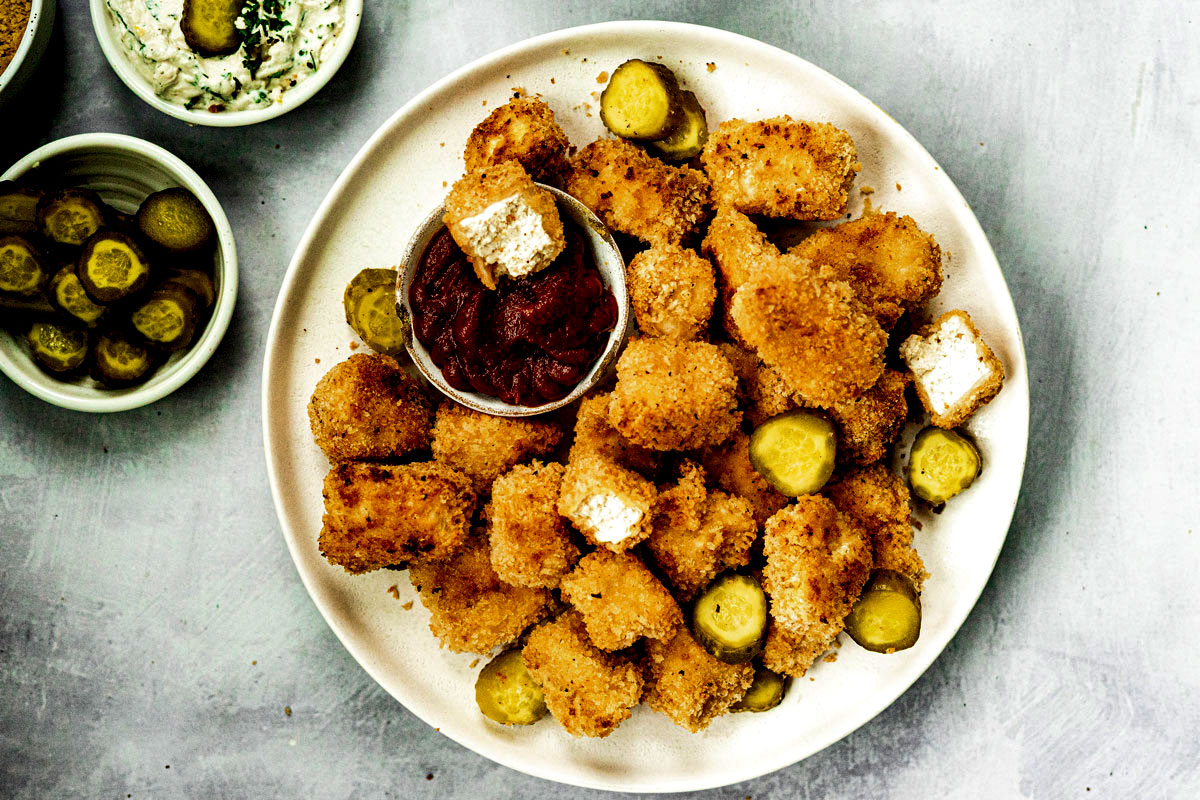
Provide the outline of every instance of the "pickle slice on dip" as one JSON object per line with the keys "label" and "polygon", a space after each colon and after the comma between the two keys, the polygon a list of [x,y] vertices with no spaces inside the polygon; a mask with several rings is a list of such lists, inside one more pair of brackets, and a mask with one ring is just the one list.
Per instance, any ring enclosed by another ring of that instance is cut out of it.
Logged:
{"label": "pickle slice on dip", "polygon": [[230,55],[242,46],[242,34],[236,24],[244,4],[243,0],[184,0],[180,22],[180,27],[187,45],[199,55],[212,57]]}

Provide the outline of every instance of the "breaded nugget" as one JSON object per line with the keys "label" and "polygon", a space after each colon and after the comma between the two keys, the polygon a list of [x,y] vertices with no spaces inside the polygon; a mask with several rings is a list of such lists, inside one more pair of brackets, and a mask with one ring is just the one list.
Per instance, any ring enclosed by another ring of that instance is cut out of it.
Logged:
{"label": "breaded nugget", "polygon": [[1005,375],[1003,365],[986,343],[966,311],[958,309],[947,312],[906,339],[899,348],[900,355],[912,372],[918,396],[928,412],[934,425],[944,428],[954,428],[961,424],[980,408],[992,400],[1001,389]]}
{"label": "breaded nugget", "polygon": [[712,313],[716,295],[715,275],[711,264],[693,251],[671,244],[659,243],[637,254],[628,265],[629,289],[631,304],[640,330],[647,336],[670,338],[678,340],[696,340],[705,331]]}
{"label": "breaded nugget", "polygon": [[908,412],[905,390],[911,378],[905,373],[885,369],[876,384],[857,398],[835,404],[828,410],[838,434],[838,461],[870,464],[883,458],[901,431]]}
{"label": "breaded nugget", "polygon": [[331,462],[347,460],[379,460],[399,457],[411,451],[428,448],[432,407],[417,380],[405,373],[394,359],[385,355],[357,353],[333,367],[318,381],[308,405],[308,413],[314,440]]}
{"label": "breaded nugget", "polygon": [[515,641],[526,628],[549,615],[553,597],[548,590],[509,586],[500,580],[491,566],[486,537],[478,534],[470,538],[466,546],[458,555],[446,562],[414,564],[409,570],[410,579],[423,604],[431,612],[430,631],[451,651],[484,654]]}
{"label": "breaded nugget", "polygon": [[750,664],[726,664],[713,657],[698,644],[685,626],[669,641],[648,641],[646,647],[648,668],[647,701],[654,710],[666,715],[676,724],[692,732],[698,732],[708,727],[713,719],[728,712],[731,707],[743,698],[753,681],[754,667]]}
{"label": "breaded nugget", "polygon": [[640,702],[644,680],[638,667],[625,657],[600,650],[588,640],[582,617],[572,608],[551,621],[532,630],[523,651],[523,659],[532,676],[542,686],[548,710],[567,732],[574,736],[606,737],[631,715],[631,709]]}
{"label": "breaded nugget", "polygon": [[705,170],[713,186],[713,196],[717,205],[730,205],[742,212],[804,220],[834,220],[845,213],[848,190],[861,167],[851,136],[830,124],[795,121],[787,115],[753,122],[735,119],[723,122],[711,134],[700,156]]}
{"label": "breaded nugget", "polygon": [[636,473],[597,453],[583,452],[571,458],[562,480],[557,509],[593,544],[618,552],[628,549],[646,538],[651,531],[652,513],[657,494],[654,484]]}
{"label": "breaded nugget", "polygon": [[517,97],[494,109],[485,120],[475,127],[467,141],[464,153],[465,168],[469,172],[498,164],[508,160],[517,160],[536,181],[557,185],[561,183],[569,167],[567,156],[570,142],[555,119],[554,113],[540,97]]}
{"label": "breaded nugget", "polygon": [[447,400],[438,407],[432,431],[432,450],[435,460],[456,468],[471,478],[478,493],[483,496],[488,493],[494,479],[521,461],[551,453],[561,440],[563,431],[552,421],[498,417],[475,411]]}
{"label": "breaded nugget", "polygon": [[658,453],[630,442],[613,428],[608,418],[608,409],[612,393],[603,393],[584,398],[579,405],[574,430],[574,438],[569,457],[573,461],[586,453],[595,453],[615,462],[621,466],[633,470],[646,477],[652,477],[658,468]]}
{"label": "breaded nugget", "polygon": [[741,414],[736,409],[737,378],[733,368],[715,345],[699,342],[677,342],[665,339],[640,339],[629,342],[617,365],[618,380],[609,407],[609,421],[621,434],[634,443],[656,450],[694,449],[719,443],[727,439],[740,424]]}
{"label": "breaded nugget", "polygon": [[882,464],[878,464],[857,468],[826,487],[825,491],[839,511],[853,518],[870,536],[874,557],[873,569],[890,569],[908,575],[919,592],[927,575],[922,561],[914,547],[909,490],[902,479]]}
{"label": "breaded nugget", "polygon": [[719,276],[718,293],[722,328],[731,339],[738,342],[743,342],[730,315],[732,301],[736,290],[756,272],[759,263],[779,257],[779,251],[747,216],[726,205],[718,207],[717,214],[710,224],[702,244],[702,253],[715,264]]}
{"label": "breaded nugget", "polygon": [[629,647],[640,638],[669,639],[683,622],[682,612],[672,595],[638,558],[628,553],[614,553],[602,548],[582,558],[572,572],[561,580],[562,597],[579,611],[584,621],[590,642],[601,649],[611,651]]}
{"label": "breaded nugget", "polygon": [[686,167],[670,166],[650,156],[631,143],[617,139],[600,139],[583,148],[572,159],[572,169],[567,178],[566,191],[586,205],[610,228],[636,237],[648,243],[663,242],[676,244],[700,226],[708,213],[710,185],[703,173]]}
{"label": "breaded nugget", "polygon": [[770,624],[767,637],[761,657],[765,667],[781,675],[797,678],[803,677],[816,660],[834,644],[843,627],[842,620],[812,626],[799,633],[788,631],[773,621]]}
{"label": "breaded nugget", "polygon": [[501,580],[515,586],[555,588],[579,558],[579,552],[563,519],[557,510],[559,490],[565,468],[560,464],[534,461],[528,465],[517,465],[493,482],[488,521],[492,564]]}
{"label": "breaded nugget", "polygon": [[763,362],[755,353],[733,343],[720,343],[719,347],[734,368],[738,378],[738,399],[747,419],[756,426],[777,415],[802,406],[804,402],[788,386],[779,370]]}
{"label": "breaded nugget", "polygon": [[884,328],[891,328],[902,314],[920,306],[936,295],[942,284],[940,248],[932,236],[920,230],[912,218],[895,213],[868,213],[860,218],[816,231],[789,251],[816,264],[831,266],[850,281],[856,293]]}
{"label": "breaded nugget", "polygon": [[750,504],[756,524],[760,527],[775,513],[787,505],[788,499],[776,490],[753,467],[749,459],[749,436],[738,429],[725,444],[701,450],[701,462],[714,481],[725,491],[744,499]]}
{"label": "breaded nugget", "polygon": [[402,565],[410,562],[442,560],[454,555],[467,536],[477,500],[467,477],[448,467],[434,463],[389,466],[358,462],[335,463],[324,480],[325,513],[318,547],[328,561],[352,573],[361,573],[387,566]]}
{"label": "breaded nugget", "polygon": [[756,274],[737,290],[730,313],[741,337],[754,348],[763,361],[779,370],[789,388],[811,404],[824,407],[856,397],[876,383],[883,370],[883,357],[887,342],[886,334],[857,298],[849,284],[808,268],[808,263],[794,256],[785,255],[763,263]]}

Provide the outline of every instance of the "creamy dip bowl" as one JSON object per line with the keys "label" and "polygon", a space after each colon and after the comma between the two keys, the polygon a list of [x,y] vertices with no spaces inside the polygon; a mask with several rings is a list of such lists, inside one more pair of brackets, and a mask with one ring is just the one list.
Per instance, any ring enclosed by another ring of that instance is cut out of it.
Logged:
{"label": "creamy dip bowl", "polygon": [[343,63],[357,35],[363,9],[363,0],[258,0],[246,6],[252,10],[237,21],[246,43],[231,55],[202,57],[189,47],[179,25],[185,0],[91,0],[92,23],[102,50],[121,80],[140,98],[158,110],[189,123],[210,126],[240,126],[265,121],[296,108],[323,87]]}

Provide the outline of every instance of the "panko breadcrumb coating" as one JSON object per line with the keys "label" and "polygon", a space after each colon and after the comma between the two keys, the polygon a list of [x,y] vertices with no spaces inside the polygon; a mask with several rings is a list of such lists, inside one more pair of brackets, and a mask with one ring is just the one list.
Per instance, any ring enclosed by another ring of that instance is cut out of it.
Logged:
{"label": "panko breadcrumb coating", "polygon": [[866,464],[882,459],[901,431],[908,412],[905,390],[911,378],[905,373],[885,369],[877,383],[857,398],[832,405],[828,410],[837,431],[838,441],[838,461]]}
{"label": "panko breadcrumb coating", "polygon": [[428,448],[432,407],[419,382],[404,372],[393,358],[385,355],[357,353],[330,369],[317,383],[308,406],[310,425],[315,441],[331,462],[347,460],[379,460],[399,457],[411,451]]}
{"label": "panko breadcrumb coating", "polygon": [[834,622],[813,626],[800,633],[794,633],[783,628],[774,621],[770,623],[767,637],[761,657],[765,667],[781,675],[797,678],[803,677],[816,660],[832,646],[844,626],[841,620]]}
{"label": "panko breadcrumb coating", "polygon": [[555,588],[579,558],[579,552],[563,519],[556,510],[559,490],[565,468],[560,464],[535,461],[528,465],[517,465],[494,481],[489,509],[489,532],[492,564],[501,580],[515,586]]}
{"label": "panko breadcrumb coating", "polygon": [[666,639],[672,636],[683,621],[681,609],[672,595],[638,558],[628,553],[616,553],[600,549],[581,559],[576,567],[561,583],[562,598],[571,604],[582,615],[590,641],[602,650],[619,650],[630,646],[640,638]]}
{"label": "panko breadcrumb coating", "polygon": [[712,479],[725,491],[744,499],[750,504],[756,524],[761,526],[775,513],[787,505],[788,499],[772,487],[761,474],[756,471],[749,459],[749,436],[738,429],[729,440],[719,446],[707,448],[701,452],[701,462]]}
{"label": "panko breadcrumb coating", "polygon": [[518,161],[535,180],[557,186],[561,183],[569,168],[567,155],[570,144],[549,106],[540,97],[517,97],[494,109],[485,120],[475,127],[467,141],[464,153],[465,169],[470,172],[511,160]]}
{"label": "panko breadcrumb coating", "polygon": [[924,304],[938,292],[942,284],[940,248],[932,236],[922,231],[911,217],[877,212],[827,228],[819,229],[789,251],[814,263],[832,267],[849,281],[857,294],[883,327],[890,328],[902,314]]}
{"label": "panko breadcrumb coating", "polygon": [[845,214],[849,188],[861,167],[853,140],[847,133],[828,123],[812,123],[781,116],[753,122],[733,119],[723,122],[711,134],[700,157],[713,188],[713,198],[718,205],[730,205],[742,212],[804,220],[833,220]]}
{"label": "panko breadcrumb coating", "polygon": [[630,301],[640,330],[647,336],[671,338],[682,341],[699,339],[707,327],[716,297],[715,277],[712,265],[693,251],[671,244],[659,243],[634,256],[628,266]]}
{"label": "panko breadcrumb coating", "polygon": [[547,709],[571,736],[606,737],[631,715],[631,709],[641,701],[644,680],[638,667],[625,657],[601,650],[589,642],[582,619],[577,611],[567,610],[551,622],[539,626],[530,633],[523,651],[524,662],[535,680],[542,686]]}
{"label": "panko breadcrumb coating", "polygon": [[548,590],[509,586],[500,580],[491,566],[486,536],[475,535],[458,555],[446,562],[415,564],[410,569],[410,579],[423,604],[431,613],[430,630],[450,651],[486,654],[496,647],[506,645],[516,640],[527,627],[549,615],[553,598]]}
{"label": "panko breadcrumb coating", "polygon": [[873,569],[891,569],[910,577],[919,593],[927,575],[922,560],[914,547],[909,491],[902,478],[880,463],[854,469],[824,489],[838,510],[854,519],[870,535],[874,556]]}
{"label": "panko breadcrumb coating", "polygon": [[779,370],[763,362],[756,353],[731,343],[720,343],[719,347],[734,368],[738,378],[738,398],[741,406],[752,425],[757,426],[774,416],[802,406],[803,402],[788,386]]}
{"label": "panko breadcrumb coating", "polygon": [[557,509],[594,545],[621,552],[643,541],[650,534],[653,508],[658,493],[654,484],[636,473],[599,454],[584,452],[570,459],[561,484]]}
{"label": "panko breadcrumb coating", "polygon": [[670,641],[648,641],[646,646],[648,670],[647,701],[651,708],[666,715],[676,724],[692,732],[698,732],[708,727],[715,718],[722,715],[743,698],[753,681],[754,669],[751,664],[726,664],[713,657],[699,645],[684,626]]}
{"label": "panko breadcrumb coating", "polygon": [[448,467],[434,463],[389,466],[358,462],[340,462],[332,466],[324,481],[325,513],[319,539],[319,550],[331,564],[342,566],[349,573],[361,573],[387,566],[446,559],[456,552],[467,537],[477,501],[468,478]]}
{"label": "panko breadcrumb coating", "polygon": [[584,397],[579,406],[574,429],[574,438],[568,459],[573,461],[587,453],[598,454],[646,477],[652,477],[658,468],[658,454],[653,450],[631,443],[612,426],[608,418],[608,409],[611,398],[611,392]]}
{"label": "panko breadcrumb coating", "polygon": [[727,439],[740,424],[741,414],[736,409],[737,378],[731,365],[715,345],[699,342],[679,342],[663,339],[640,339],[629,342],[617,365],[618,379],[609,408],[609,421],[621,434],[634,443],[656,450],[694,449],[717,444]]}
{"label": "panko breadcrumb coating", "polygon": [[572,158],[572,169],[567,178],[566,191],[586,205],[610,228],[636,237],[648,243],[663,242],[676,244],[699,227],[706,217],[709,204],[709,181],[702,172],[685,167],[670,166],[647,154],[635,145],[620,139],[600,139],[586,146]]}
{"label": "panko breadcrumb coating", "polygon": [[907,337],[900,345],[899,354],[912,373],[917,394],[935,426],[950,429],[958,426],[995,397],[1002,387],[1005,376],[1003,364],[983,339],[968,313],[960,308],[945,313],[916,333]]}
{"label": "panko breadcrumb coating", "polygon": [[730,314],[733,297],[737,289],[752,276],[763,261],[777,258],[780,254],[778,250],[749,218],[729,206],[719,206],[716,215],[710,224],[702,244],[702,251],[715,265],[720,279],[718,283],[722,327],[729,337],[740,343],[741,339]]}
{"label": "panko breadcrumb coating", "polygon": [[493,480],[518,463],[551,453],[562,439],[562,430],[552,421],[498,417],[475,411],[448,400],[438,407],[432,431],[432,450],[435,460],[456,468],[471,478],[480,496],[489,493]]}

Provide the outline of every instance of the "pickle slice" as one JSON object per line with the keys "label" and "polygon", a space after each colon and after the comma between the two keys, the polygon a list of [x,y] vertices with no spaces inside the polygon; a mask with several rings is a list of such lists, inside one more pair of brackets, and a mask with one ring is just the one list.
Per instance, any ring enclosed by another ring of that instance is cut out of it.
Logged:
{"label": "pickle slice", "polygon": [[57,244],[70,247],[79,247],[103,226],[105,221],[105,207],[102,200],[92,190],[77,188],[52,192],[43,196],[36,207],[36,213],[39,229],[43,236]]}
{"label": "pickle slice", "polygon": [[215,301],[215,288],[212,279],[202,270],[188,269],[174,271],[170,273],[164,283],[168,283],[180,285],[192,291],[199,299],[204,310],[211,308]]}
{"label": "pickle slice", "polygon": [[51,278],[48,288],[49,301],[55,309],[87,327],[94,327],[105,315],[106,307],[95,303],[88,297],[74,269],[69,266],[64,266]]}
{"label": "pickle slice", "polygon": [[144,287],[149,280],[150,267],[145,255],[135,241],[127,235],[113,230],[99,231],[87,240],[77,264],[77,274],[85,291],[93,301],[103,304],[109,304],[130,296]]}
{"label": "pickle slice", "polygon": [[815,493],[823,487],[833,472],[836,458],[836,437],[834,427],[826,417],[811,411],[797,410],[772,417],[752,432],[749,445],[749,458],[755,470],[780,492],[791,497]]}
{"label": "pickle slice", "polygon": [[165,351],[177,351],[185,348],[190,344],[197,325],[199,301],[194,294],[181,286],[167,283],[155,289],[132,313],[131,320],[134,328],[152,346]]}
{"label": "pickle slice", "polygon": [[29,240],[19,235],[11,235],[0,238],[0,293],[16,298],[29,298],[38,296],[49,278],[43,257]]}
{"label": "pickle slice", "polygon": [[396,356],[403,352],[407,344],[408,327],[398,314],[395,288],[399,272],[389,269],[362,269],[349,283],[344,293],[344,308],[347,323],[372,350],[385,355]]}
{"label": "pickle slice", "polygon": [[41,191],[18,185],[10,181],[0,181],[0,235],[15,234],[28,235],[37,233],[38,229],[36,210],[39,201],[43,194]]}
{"label": "pickle slice", "polygon": [[90,375],[100,383],[109,388],[121,388],[141,383],[152,374],[157,360],[152,352],[146,347],[116,332],[106,332],[96,339],[92,349],[89,368]]}
{"label": "pickle slice", "polygon": [[691,615],[692,631],[697,641],[714,657],[726,663],[738,664],[747,662],[760,652],[764,644],[768,628],[768,607],[766,595],[758,582],[752,577],[736,573],[728,573],[715,579],[694,602]]}
{"label": "pickle slice", "polygon": [[970,486],[979,474],[981,463],[979,451],[970,440],[955,431],[930,426],[922,430],[915,439],[911,451],[908,471],[910,485],[917,496],[934,505],[941,505]]}
{"label": "pickle slice", "polygon": [[785,694],[787,681],[784,677],[762,666],[757,665],[751,686],[743,698],[731,707],[731,711],[763,712],[772,709],[780,704]]}
{"label": "pickle slice", "polygon": [[709,133],[704,110],[693,92],[683,91],[681,95],[682,116],[675,130],[664,139],[647,143],[651,150],[657,155],[668,160],[676,161],[689,159],[699,154],[707,141]]}
{"label": "pickle slice", "polygon": [[84,330],[48,321],[33,323],[26,338],[35,361],[44,369],[52,374],[59,375],[73,371],[84,363],[88,350],[88,333]]}
{"label": "pickle slice", "polygon": [[632,58],[618,66],[613,72],[601,96],[601,120],[610,131],[626,139],[643,140],[661,140],[669,136],[676,128],[683,115],[681,95],[675,75],[665,66]]}
{"label": "pickle slice", "polygon": [[192,255],[209,251],[215,239],[215,226],[208,211],[195,195],[183,187],[174,187],[151,194],[140,206],[136,216],[136,222],[139,230],[149,241],[169,252],[180,255]]}
{"label": "pickle slice", "polygon": [[845,630],[854,641],[869,651],[881,653],[890,653],[912,647],[918,639],[921,625],[921,608],[919,595],[911,580],[901,573],[887,569],[878,569],[873,572],[862,593],[845,621]]}
{"label": "pickle slice", "polygon": [[532,725],[548,714],[542,689],[534,680],[524,663],[521,650],[513,649],[500,654],[482,669],[475,684],[475,694],[478,707],[485,716],[494,721],[506,725]]}
{"label": "pickle slice", "polygon": [[184,0],[180,22],[181,31],[188,46],[201,56],[224,56],[236,52],[242,44],[242,35],[236,24],[245,0]]}

